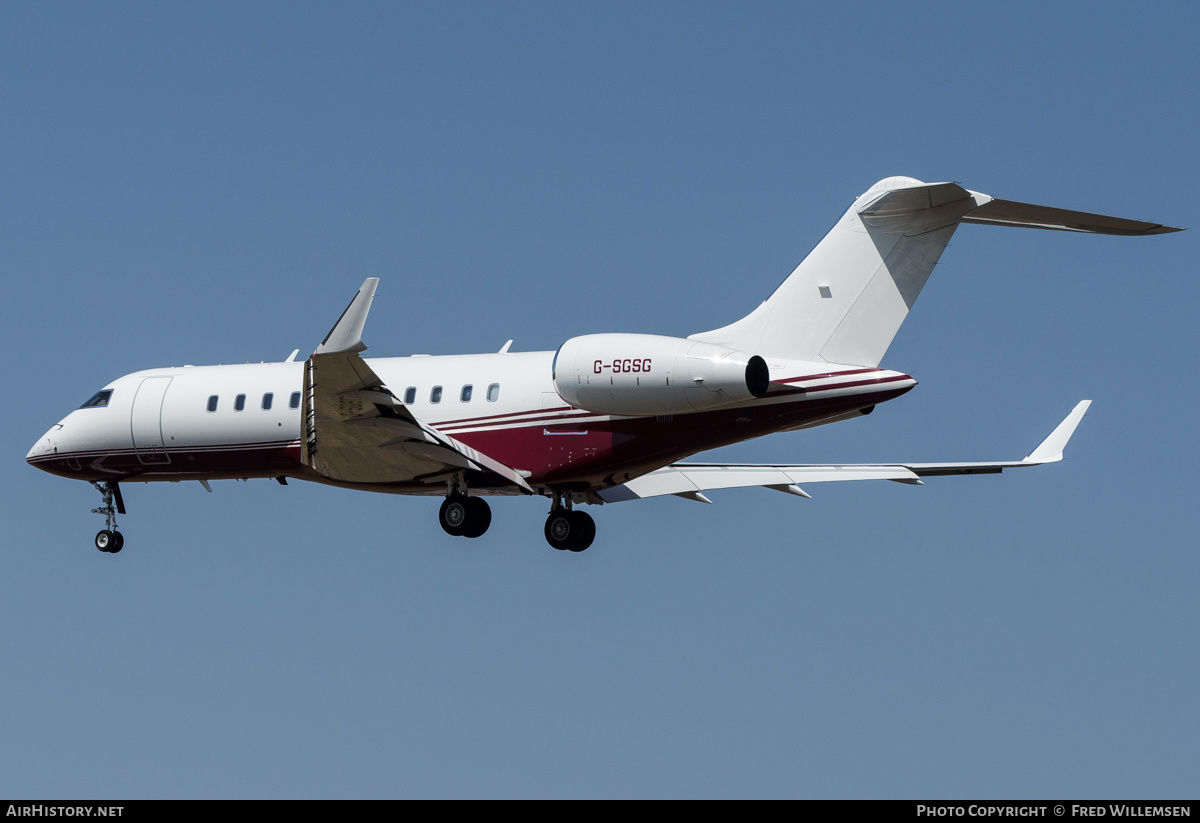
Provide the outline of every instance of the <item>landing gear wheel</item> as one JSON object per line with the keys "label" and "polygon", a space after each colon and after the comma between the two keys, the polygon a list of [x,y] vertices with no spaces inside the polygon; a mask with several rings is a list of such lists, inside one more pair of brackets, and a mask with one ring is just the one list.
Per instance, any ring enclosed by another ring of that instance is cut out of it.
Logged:
{"label": "landing gear wheel", "polygon": [[561,509],[550,514],[543,529],[547,541],[554,549],[581,552],[588,548],[595,539],[595,522],[589,515],[580,511],[566,511]]}
{"label": "landing gear wheel", "polygon": [[549,514],[544,527],[545,537],[550,546],[557,550],[567,550],[570,544],[571,530],[570,512],[560,511]]}
{"label": "landing gear wheel", "polygon": [[583,511],[573,511],[568,514],[572,522],[573,544],[567,548],[574,552],[581,552],[587,549],[595,539],[596,531],[595,523],[592,517]]}
{"label": "landing gear wheel", "polygon": [[97,533],[94,543],[97,549],[107,553],[116,553],[121,551],[124,542],[123,537],[116,529],[116,517],[117,513],[126,514],[117,480],[109,481],[92,481],[92,485],[101,493],[103,502],[101,507],[92,510],[93,513],[105,515],[106,521],[106,528]]}
{"label": "landing gear wheel", "polygon": [[453,494],[446,498],[439,509],[439,522],[445,532],[453,536],[463,536],[470,520],[469,498],[460,494]]}
{"label": "landing gear wheel", "polygon": [[465,538],[476,538],[482,536],[490,526],[492,516],[490,508],[486,501],[479,497],[470,497],[466,499],[467,515],[466,525],[461,533]]}

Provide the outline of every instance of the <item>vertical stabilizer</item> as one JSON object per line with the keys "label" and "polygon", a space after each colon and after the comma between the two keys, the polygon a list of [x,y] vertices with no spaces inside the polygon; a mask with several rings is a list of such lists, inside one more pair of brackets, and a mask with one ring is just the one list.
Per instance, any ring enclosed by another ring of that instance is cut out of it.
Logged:
{"label": "vertical stabilizer", "polygon": [[767,356],[877,367],[963,216],[993,199],[950,183],[926,184],[912,178],[894,177],[882,180],[858,198],[826,236],[763,304],[743,319],[719,329],[690,336],[694,339]]}

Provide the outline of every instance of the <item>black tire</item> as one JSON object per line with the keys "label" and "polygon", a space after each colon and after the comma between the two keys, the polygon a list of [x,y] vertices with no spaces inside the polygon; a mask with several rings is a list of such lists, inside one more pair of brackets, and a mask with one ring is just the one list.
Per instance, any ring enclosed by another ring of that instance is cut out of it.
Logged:
{"label": "black tire", "polygon": [[572,511],[569,515],[572,527],[571,545],[567,547],[574,552],[581,552],[587,549],[593,543],[596,533],[596,527],[593,518],[584,511]]}
{"label": "black tire", "polygon": [[123,549],[124,541],[123,534],[114,530],[112,533],[112,538],[108,552],[114,554],[119,552]]}
{"label": "black tire", "polygon": [[490,507],[485,500],[479,497],[469,497],[467,501],[467,518],[466,525],[462,532],[463,537],[476,538],[482,536],[490,526],[492,515]]}
{"label": "black tire", "polygon": [[545,523],[544,532],[545,537],[550,546],[557,550],[569,550],[574,532],[574,525],[570,516],[571,513],[563,510],[550,513]]}
{"label": "black tire", "polygon": [[114,532],[106,530],[102,530],[95,535],[95,547],[102,552],[108,553],[113,542],[113,538]]}
{"label": "black tire", "polygon": [[453,536],[462,536],[470,520],[470,510],[468,506],[468,498],[459,494],[453,494],[446,498],[439,511],[439,522],[445,532]]}

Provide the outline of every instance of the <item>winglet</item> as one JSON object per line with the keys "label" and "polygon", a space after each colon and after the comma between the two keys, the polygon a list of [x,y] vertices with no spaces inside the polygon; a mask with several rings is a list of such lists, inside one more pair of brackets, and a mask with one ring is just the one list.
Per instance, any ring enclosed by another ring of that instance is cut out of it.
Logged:
{"label": "winglet", "polygon": [[326,354],[342,352],[357,352],[365,350],[367,346],[363,343],[361,335],[379,280],[378,278],[367,278],[330,332],[316,350],[315,354]]}
{"label": "winglet", "polygon": [[1028,464],[1038,464],[1059,461],[1063,459],[1063,450],[1091,403],[1091,400],[1083,400],[1075,406],[1071,412],[1033,452],[1020,462]]}

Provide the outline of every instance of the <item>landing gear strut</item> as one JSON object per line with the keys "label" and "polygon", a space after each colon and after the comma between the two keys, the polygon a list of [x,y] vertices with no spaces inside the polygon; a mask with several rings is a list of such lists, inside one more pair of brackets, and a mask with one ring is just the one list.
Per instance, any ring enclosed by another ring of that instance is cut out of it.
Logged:
{"label": "landing gear strut", "polygon": [[103,504],[100,508],[93,509],[91,512],[106,515],[106,528],[97,533],[95,539],[95,545],[98,550],[108,553],[119,553],[123,547],[124,542],[123,535],[117,531],[116,515],[126,513],[119,487],[116,481],[93,481],[92,483],[102,496]]}
{"label": "landing gear strut", "polygon": [[594,540],[596,532],[595,521],[584,511],[574,511],[561,505],[560,498],[556,495],[552,509],[545,523],[544,532],[547,541],[554,549],[581,552],[587,549]]}
{"label": "landing gear strut", "polygon": [[439,511],[439,521],[444,531],[453,536],[462,536],[470,538],[478,538],[486,532],[491,523],[491,513],[489,505],[481,497],[469,497],[459,492],[455,491],[446,498]]}

